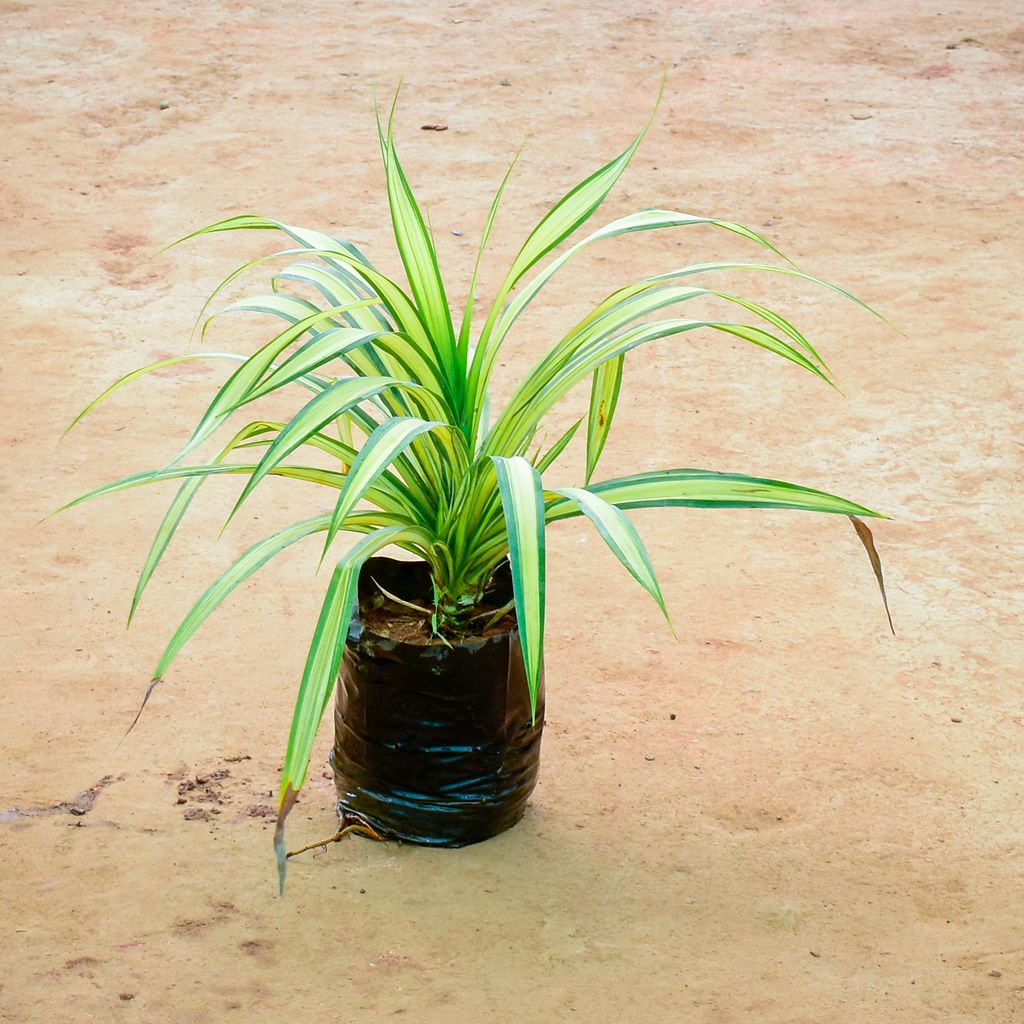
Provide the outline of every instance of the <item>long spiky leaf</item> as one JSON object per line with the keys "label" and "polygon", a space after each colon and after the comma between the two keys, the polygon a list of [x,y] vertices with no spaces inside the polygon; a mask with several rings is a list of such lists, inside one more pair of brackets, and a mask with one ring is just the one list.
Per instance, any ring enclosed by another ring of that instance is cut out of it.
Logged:
{"label": "long spiky leaf", "polygon": [[505,458],[497,456],[493,458],[506,524],[509,555],[517,613],[532,711],[536,715],[543,660],[543,647],[546,585],[543,489],[540,476],[535,467],[522,457]]}

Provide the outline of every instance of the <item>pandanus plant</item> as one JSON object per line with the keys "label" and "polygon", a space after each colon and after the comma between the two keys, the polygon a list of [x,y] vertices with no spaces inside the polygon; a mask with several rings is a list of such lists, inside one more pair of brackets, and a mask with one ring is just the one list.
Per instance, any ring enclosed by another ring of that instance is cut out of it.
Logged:
{"label": "pandanus plant", "polygon": [[[438,266],[435,244],[396,153],[390,117],[385,129],[377,119],[394,238],[406,273],[407,287],[381,273],[352,242],[252,215],[234,216],[186,237],[242,230],[275,230],[290,238],[289,247],[246,263],[227,276],[208,299],[197,321],[205,334],[210,303],[245,272],[274,260],[288,263],[270,277],[271,292],[231,303],[214,316],[241,311],[270,314],[288,325],[251,356],[195,351],[143,367],[115,382],[80,415],[138,376],[193,359],[235,360],[240,364],[218,391],[185,446],[165,468],[130,475],[70,502],[65,508],[99,495],[166,480],[184,480],[160,525],[137,584],[128,621],[201,483],[212,476],[237,473],[248,477],[229,520],[268,475],[315,483],[333,495],[333,509],[289,526],[254,544],[202,595],[174,633],[154,673],[147,697],[191,635],[231,592],[280,551],[314,534],[323,534],[323,558],[334,565],[302,674],[280,784],[279,829],[306,777],[314,738],[338,675],[361,566],[372,555],[393,544],[428,563],[434,588],[429,627],[437,642],[451,642],[478,629],[489,583],[497,568],[508,559],[528,685],[534,709],[542,668],[545,608],[545,532],[550,523],[585,515],[624,567],[668,615],[647,550],[626,512],[651,507],[799,509],[850,516],[869,553],[880,587],[883,581],[869,531],[859,518],[879,515],[856,502],[806,486],[739,474],[687,468],[652,471],[592,482],[613,421],[627,353],[650,342],[708,329],[761,348],[832,384],[830,370],[807,338],[786,317],[754,301],[702,283],[724,271],[764,271],[813,282],[870,309],[846,290],[789,265],[743,262],[695,262],[617,289],[571,326],[526,373],[503,409],[490,408],[489,389],[496,362],[519,317],[567,261],[596,242],[625,234],[706,225],[732,233],[789,263],[766,238],[736,222],[651,208],[612,221],[577,241],[523,284],[539,263],[595,214],[629,163],[651,122],[619,155],[568,191],[531,230],[482,318],[473,310],[477,274],[512,167],[507,172],[489,209],[458,330]],[[258,419],[245,423],[208,462],[183,466],[186,457],[257,400],[295,386],[312,394],[287,423]],[[589,411],[548,446],[537,443],[545,418],[576,386],[590,383]],[[580,486],[550,487],[544,478],[583,427],[586,474]],[[723,300],[759,321],[755,324],[677,315],[706,297]],[[337,558],[334,543],[342,531],[362,538]],[[228,461],[233,452],[263,451],[257,461]],[[319,462],[307,465],[302,456],[316,451]]]}

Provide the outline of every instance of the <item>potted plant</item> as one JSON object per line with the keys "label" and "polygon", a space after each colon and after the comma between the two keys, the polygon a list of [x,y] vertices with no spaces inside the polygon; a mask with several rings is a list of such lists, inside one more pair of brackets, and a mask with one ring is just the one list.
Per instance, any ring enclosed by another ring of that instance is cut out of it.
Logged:
{"label": "potted plant", "polygon": [[[477,841],[515,823],[535,782],[543,713],[545,529],[561,519],[585,515],[626,569],[668,615],[650,559],[626,512],[647,506],[796,508],[850,516],[867,549],[881,587],[881,570],[864,518],[878,514],[845,498],[791,483],[700,469],[670,469],[593,482],[612,423],[626,355],[640,345],[701,329],[719,332],[768,351],[830,384],[830,371],[814,347],[784,316],[710,284],[718,270],[752,270],[784,274],[823,286],[865,306],[847,291],[788,265],[696,262],[617,289],[563,334],[525,375],[503,409],[491,408],[488,395],[497,357],[522,312],[566,261],[596,241],[633,232],[708,225],[731,232],[784,259],[762,235],[733,222],[652,208],[614,220],[571,245],[537,273],[533,268],[594,215],[628,164],[651,122],[622,153],[567,192],[532,229],[483,316],[473,309],[476,277],[512,167],[497,191],[485,223],[464,311],[457,325],[440,273],[433,240],[396,154],[391,126],[378,123],[390,214],[408,286],[382,275],[353,243],[247,214],[221,221],[186,237],[236,230],[277,230],[291,239],[286,248],[237,268],[213,291],[198,319],[205,330],[210,302],[248,270],[274,260],[287,264],[271,276],[271,292],[232,303],[215,315],[241,310],[267,313],[285,321],[283,329],[251,356],[196,352],[160,361],[120,378],[80,415],[133,379],[187,359],[231,359],[239,364],[214,397],[186,444],[166,467],[125,477],[68,503],[167,479],[183,481],[159,528],[135,589],[130,617],[200,485],[211,476],[241,474],[247,478],[229,521],[269,474],[315,484],[332,506],[253,545],[206,590],[175,632],[154,673],[147,697],[190,636],[230,592],[285,547],[319,534],[332,571],[301,679],[281,778],[276,846],[284,882],[283,823],[306,777],[313,741],[338,679],[334,760],[343,829],[445,845]],[[237,414],[284,388],[306,396],[288,423],[256,419],[240,427],[212,458],[186,464],[191,455]],[[575,387],[590,385],[589,412],[550,444],[539,440],[544,416]],[[552,486],[549,470],[580,432],[587,470],[578,486]],[[722,299],[758,324],[680,316],[708,296]],[[341,531],[361,538],[339,557],[336,541]],[[387,547],[403,549],[414,562],[381,558]],[[234,453],[254,454],[244,463],[229,460]]]}

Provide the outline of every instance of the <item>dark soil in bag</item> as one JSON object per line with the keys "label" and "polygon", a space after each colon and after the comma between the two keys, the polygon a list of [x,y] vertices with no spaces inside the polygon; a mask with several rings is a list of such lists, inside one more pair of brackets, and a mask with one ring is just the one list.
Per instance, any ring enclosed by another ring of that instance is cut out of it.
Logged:
{"label": "dark soil in bag", "polygon": [[[520,819],[538,776],[544,709],[543,684],[538,702],[536,724],[531,723],[530,703],[518,631],[511,616],[483,634],[449,646],[429,638],[429,625],[397,627],[403,608],[383,595],[382,589],[412,604],[431,607],[432,593],[427,564],[379,557],[366,561],[359,582],[359,610],[353,617],[337,689],[334,746],[331,757],[339,799],[339,815],[356,813],[384,835],[427,845],[454,847],[477,843],[511,827]],[[506,563],[495,576],[488,598],[497,610],[512,597],[511,579]]]}

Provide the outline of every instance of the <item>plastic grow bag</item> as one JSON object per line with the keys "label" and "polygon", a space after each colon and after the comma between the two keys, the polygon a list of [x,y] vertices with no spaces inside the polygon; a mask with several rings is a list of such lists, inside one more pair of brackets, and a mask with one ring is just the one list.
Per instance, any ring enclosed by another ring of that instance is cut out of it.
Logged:
{"label": "plastic grow bag", "polygon": [[[335,718],[335,743],[331,757],[339,800],[339,816],[357,814],[383,835],[425,845],[456,847],[481,841],[512,827],[521,817],[538,776],[544,709],[543,682],[533,723],[518,630],[448,646],[438,641],[425,646],[398,641],[372,631],[364,621],[364,611],[383,588],[406,601],[429,605],[432,599],[429,571],[425,564],[379,557],[368,560],[359,579],[359,608],[352,620],[337,688]],[[492,601],[498,606],[511,598],[511,581],[506,563],[493,580]]]}

